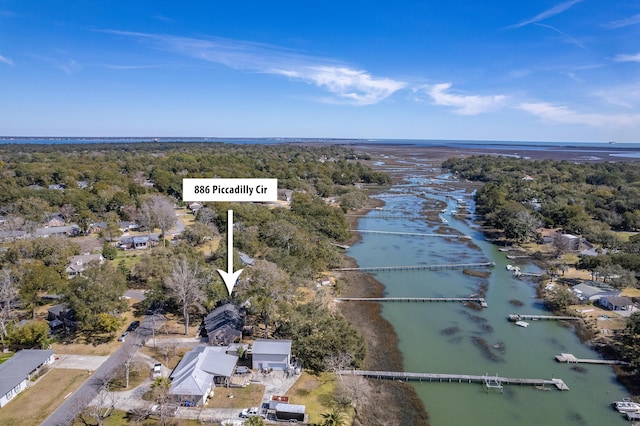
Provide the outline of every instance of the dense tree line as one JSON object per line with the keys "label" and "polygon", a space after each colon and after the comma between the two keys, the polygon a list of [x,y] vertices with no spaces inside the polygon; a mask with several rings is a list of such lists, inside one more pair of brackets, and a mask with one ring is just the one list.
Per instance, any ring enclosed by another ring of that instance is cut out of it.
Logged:
{"label": "dense tree line", "polygon": [[[342,257],[335,244],[351,237],[344,212],[364,205],[368,199],[357,184],[390,184],[389,177],[362,164],[352,150],[336,146],[242,145],[173,143],[143,144],[67,145],[6,145],[0,147],[0,215],[16,229],[32,229],[42,223],[48,214],[58,213],[69,223],[76,223],[84,236],[95,222],[101,221],[102,253],[109,262],[89,266],[82,275],[68,279],[65,272],[68,257],[82,252],[74,238],[61,237],[7,241],[1,260],[4,277],[0,290],[0,338],[25,343],[24,336],[13,331],[11,324],[17,318],[11,304],[19,294],[23,307],[33,316],[41,294],[55,291],[75,313],[79,331],[86,335],[113,334],[121,325],[121,315],[127,307],[122,295],[126,287],[149,289],[143,309],[161,307],[184,318],[185,333],[217,304],[230,299],[247,307],[251,321],[264,327],[264,336],[294,338],[297,353],[307,355],[309,366],[315,370],[322,369],[323,358],[335,352],[351,354],[355,366],[364,358],[363,340],[338,314],[331,314],[318,304],[301,304],[296,291],[301,287],[313,288],[319,273],[340,265]],[[250,203],[207,203],[196,213],[195,220],[171,245],[161,240],[176,220],[171,204],[181,204],[182,179],[191,177],[250,178],[277,178],[279,189],[291,189],[293,196],[289,208]],[[135,221],[148,233],[157,227],[162,233],[160,244],[152,250],[137,253],[125,262],[111,243],[119,238],[118,221]],[[224,235],[227,231],[226,211],[234,209],[234,247],[254,260],[253,266],[241,265],[239,253],[235,253],[235,269],[246,268],[230,298],[216,269],[225,270],[228,251]],[[213,238],[220,239],[218,249],[210,254],[202,248]],[[331,196],[336,204],[326,201]]]}
{"label": "dense tree line", "polygon": [[506,237],[519,242],[537,240],[536,229],[542,226],[549,228],[559,228],[566,232],[586,237],[589,241],[609,250],[608,254],[591,259],[583,258],[578,266],[594,271],[614,271],[606,275],[620,275],[621,270],[631,270],[640,273],[640,251],[637,237],[633,237],[626,243],[614,231],[626,231],[637,232],[640,228],[640,168],[633,162],[615,162],[578,163],[550,160],[534,161],[518,158],[487,156],[474,156],[469,158],[448,160],[442,165],[462,179],[485,182],[484,186],[478,190],[475,198],[477,210],[487,225],[504,231]]}

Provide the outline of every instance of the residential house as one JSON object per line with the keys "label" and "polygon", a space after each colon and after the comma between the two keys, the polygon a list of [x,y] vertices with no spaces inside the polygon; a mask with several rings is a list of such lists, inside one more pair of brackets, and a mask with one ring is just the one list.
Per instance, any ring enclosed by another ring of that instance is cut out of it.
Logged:
{"label": "residential house", "polygon": [[610,310],[615,311],[628,311],[633,307],[633,303],[631,299],[627,297],[617,296],[604,296],[599,299],[598,303],[603,307]]}
{"label": "residential house", "polygon": [[272,369],[286,371],[291,367],[291,352],[292,340],[286,340],[258,339],[254,341],[252,348],[252,368],[258,370],[263,370]]}
{"label": "residential house", "polygon": [[145,249],[149,248],[158,244],[159,240],[159,236],[151,234],[153,235],[135,236],[123,236],[117,244],[116,246],[122,250],[137,249]]}
{"label": "residential house", "polygon": [[129,231],[133,231],[137,230],[139,227],[138,223],[126,221],[121,221],[123,222],[119,222],[118,226],[119,230],[123,233],[128,233]]}
{"label": "residential house", "polygon": [[228,385],[236,367],[238,357],[224,353],[223,348],[207,346],[208,347],[197,347],[186,353],[169,377],[172,381],[169,393],[177,402],[195,406],[200,406],[206,404],[207,399],[213,395],[216,384]]}
{"label": "residential house", "polygon": [[40,238],[47,238],[51,236],[64,236],[71,237],[76,236],[81,234],[80,227],[74,224],[73,225],[59,226],[53,227],[39,228],[35,230],[34,236]]}
{"label": "residential house", "polygon": [[66,269],[66,272],[69,278],[73,278],[74,276],[81,275],[89,266],[94,265],[100,265],[104,263],[104,257],[100,254],[85,254],[73,256],[69,259],[69,263]]}
{"label": "residential house", "polygon": [[58,304],[50,307],[47,311],[47,321],[49,322],[49,326],[52,331],[56,331],[64,329],[71,330],[75,330],[77,327],[77,323],[75,319],[73,311],[64,304]]}
{"label": "residential house", "polygon": [[[567,249],[572,251],[581,250],[585,247],[586,241],[582,237],[571,234],[561,234],[560,239],[566,243]],[[591,245],[588,246],[591,247]]]}
{"label": "residential house", "polygon": [[250,257],[250,256],[245,253],[241,252],[239,252],[239,257],[242,264],[248,266],[254,266],[255,262],[255,259]]}
{"label": "residential house", "polygon": [[66,223],[63,216],[58,213],[54,214],[47,215],[45,222],[45,227],[60,227],[65,225]]}
{"label": "residential house", "polygon": [[[582,283],[575,286],[571,289],[573,293],[577,296],[580,301],[586,301],[593,302],[598,300],[603,297],[615,297],[619,296],[621,292],[611,287],[606,286],[602,285],[593,285],[586,283]],[[594,282],[591,283],[595,284]]]}
{"label": "residential house", "polygon": [[0,365],[0,407],[3,407],[20,392],[27,388],[32,377],[36,375],[45,367],[51,364],[55,360],[53,350],[42,350],[30,349],[19,351],[12,357]]}
{"label": "residential house", "polygon": [[198,202],[191,202],[189,203],[188,204],[188,208],[191,212],[192,214],[196,214],[199,210],[203,208],[203,204],[202,204]]}
{"label": "residential house", "polygon": [[231,303],[227,303],[216,308],[205,317],[202,334],[205,334],[210,344],[215,345],[221,345],[226,346],[232,343],[241,341],[242,333],[245,321],[245,315],[244,310]]}

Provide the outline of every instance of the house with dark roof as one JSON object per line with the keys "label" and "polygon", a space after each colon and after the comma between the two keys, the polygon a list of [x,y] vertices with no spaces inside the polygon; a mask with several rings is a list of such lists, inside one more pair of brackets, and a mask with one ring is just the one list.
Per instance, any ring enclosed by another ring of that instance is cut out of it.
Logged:
{"label": "house with dark roof", "polygon": [[604,296],[599,299],[598,303],[606,309],[614,311],[625,311],[629,310],[633,307],[633,303],[631,299],[627,297],[617,296]]}
{"label": "house with dark roof", "polygon": [[58,304],[50,307],[47,311],[47,319],[49,326],[52,331],[56,331],[64,329],[71,330],[77,329],[77,322],[75,321],[74,312],[64,304]]}
{"label": "house with dark roof", "polygon": [[286,371],[291,367],[291,355],[292,340],[258,339],[254,341],[252,348],[252,368],[258,370],[263,370],[272,369]]}
{"label": "house with dark roof", "polygon": [[136,249],[146,249],[156,245],[159,243],[159,239],[158,235],[152,234],[151,235],[129,236],[123,236],[120,240],[116,245],[119,248],[123,250]]}
{"label": "house with dark roof", "polygon": [[51,350],[42,350],[30,349],[19,351],[12,357],[0,365],[0,407],[3,407],[18,394],[29,386],[31,378],[38,374],[45,367],[51,364],[54,360],[54,352]]}
{"label": "house with dark roof", "polygon": [[169,377],[172,381],[169,393],[176,402],[197,406],[206,404],[207,399],[213,395],[216,384],[228,385],[238,363],[238,357],[224,352],[225,348],[208,346],[206,347],[197,347],[186,353]]}
{"label": "house with dark roof", "polygon": [[203,330],[202,334],[206,336],[210,344],[227,346],[232,343],[239,342],[242,337],[242,332],[245,321],[245,315],[244,310],[231,303],[227,303],[218,307],[206,316],[204,320]]}

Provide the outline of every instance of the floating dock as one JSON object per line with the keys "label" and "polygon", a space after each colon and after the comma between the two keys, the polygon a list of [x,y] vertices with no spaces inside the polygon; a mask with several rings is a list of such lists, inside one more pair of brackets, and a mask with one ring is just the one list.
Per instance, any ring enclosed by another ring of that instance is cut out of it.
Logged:
{"label": "floating dock", "polygon": [[410,297],[399,297],[375,298],[345,297],[347,298],[336,298],[335,301],[345,301],[368,302],[460,302],[462,303],[473,302],[477,303],[486,308],[488,306],[484,298],[472,297],[464,298],[448,297],[432,298]]}
{"label": "floating dock", "polygon": [[575,357],[573,354],[563,353],[555,356],[555,358],[558,362],[569,363],[578,363],[595,364],[618,365],[629,365],[629,363],[624,361],[615,360],[593,359],[583,359]]}
{"label": "floating dock", "polygon": [[516,314],[509,314],[507,319],[511,322],[515,322],[523,320],[578,320],[582,318],[571,316],[564,316],[542,315]]}
{"label": "floating dock", "polygon": [[336,372],[341,375],[352,375],[375,379],[381,379],[403,381],[407,381],[451,383],[480,383],[484,385],[488,388],[495,388],[502,389],[502,385],[529,385],[543,388],[546,386],[553,386],[560,390],[569,390],[569,388],[562,379],[557,378],[547,379],[514,378],[497,376],[481,375],[473,375],[451,374],[399,372],[379,371],[351,370],[344,370]]}

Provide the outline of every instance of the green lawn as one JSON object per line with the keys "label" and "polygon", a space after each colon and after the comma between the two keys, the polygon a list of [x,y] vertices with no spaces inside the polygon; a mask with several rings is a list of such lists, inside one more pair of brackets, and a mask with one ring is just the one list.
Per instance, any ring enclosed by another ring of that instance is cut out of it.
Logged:
{"label": "green lawn", "polygon": [[0,364],[1,364],[13,356],[15,354],[12,352],[8,352],[10,353],[0,353]]}

